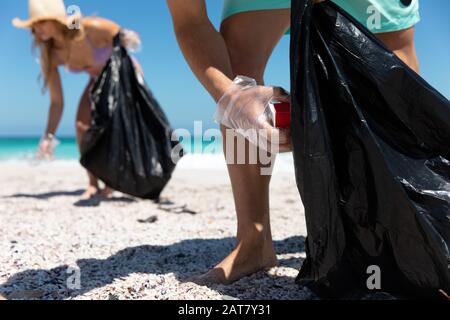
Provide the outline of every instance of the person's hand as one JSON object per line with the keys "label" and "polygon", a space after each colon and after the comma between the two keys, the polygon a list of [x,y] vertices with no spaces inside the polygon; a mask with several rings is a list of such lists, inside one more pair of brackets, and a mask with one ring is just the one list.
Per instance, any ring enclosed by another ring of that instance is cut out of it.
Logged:
{"label": "person's hand", "polygon": [[123,46],[131,52],[138,52],[141,50],[142,44],[140,36],[135,32],[131,30],[127,29],[122,29],[120,34],[120,38],[122,46]]}
{"label": "person's hand", "polygon": [[284,89],[277,87],[272,87],[258,86],[254,79],[242,76],[238,76],[228,90],[218,102],[218,109],[215,117],[216,121],[228,128],[232,129],[246,138],[253,144],[273,153],[291,151],[291,139],[289,130],[280,130],[274,127],[271,118],[270,109],[269,105],[271,101],[286,102],[290,102],[290,96]]}
{"label": "person's hand", "polygon": [[41,140],[38,149],[37,154],[37,158],[40,160],[45,160],[49,161],[54,159],[54,150],[58,144],[59,143],[56,138],[52,135],[50,134],[46,134]]}

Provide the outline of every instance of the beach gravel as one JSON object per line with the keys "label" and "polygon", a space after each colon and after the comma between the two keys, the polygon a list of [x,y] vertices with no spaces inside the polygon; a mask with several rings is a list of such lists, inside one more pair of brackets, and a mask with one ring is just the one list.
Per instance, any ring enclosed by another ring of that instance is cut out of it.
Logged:
{"label": "beach gravel", "polygon": [[303,210],[293,173],[289,170],[276,173],[273,178],[271,195],[272,229],[280,265],[266,272],[260,272],[228,286],[222,285],[199,286],[186,280],[211,268],[231,251],[235,243],[236,220],[231,190],[225,167],[201,169],[180,165],[158,203],[136,199],[117,193],[112,199],[105,201],[79,201],[86,179],[83,169],[75,162],[57,162],[35,166],[24,162],[0,162],[0,266],[0,299],[76,299],[84,300],[95,299],[112,300],[135,299],[195,299],[233,300],[238,299],[314,299],[311,292],[296,285],[295,280],[305,255],[304,246],[306,231]]}

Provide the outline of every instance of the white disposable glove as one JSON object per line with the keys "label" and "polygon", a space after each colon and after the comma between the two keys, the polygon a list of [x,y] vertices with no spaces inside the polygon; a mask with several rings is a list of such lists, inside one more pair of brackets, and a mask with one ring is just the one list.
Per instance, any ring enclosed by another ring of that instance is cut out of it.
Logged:
{"label": "white disposable glove", "polygon": [[37,156],[36,156],[38,160],[45,160],[49,161],[54,159],[54,149],[59,145],[59,141],[51,134],[47,134],[41,139],[37,153]]}
{"label": "white disposable glove", "polygon": [[233,130],[242,135],[253,144],[265,150],[273,153],[287,151],[291,150],[291,143],[290,130],[278,129],[273,126],[273,121],[270,109],[270,103],[274,101],[281,102],[290,102],[290,96],[285,90],[279,87],[274,87],[258,86],[256,80],[243,76],[238,76],[230,87],[219,101],[215,119],[219,123]]}

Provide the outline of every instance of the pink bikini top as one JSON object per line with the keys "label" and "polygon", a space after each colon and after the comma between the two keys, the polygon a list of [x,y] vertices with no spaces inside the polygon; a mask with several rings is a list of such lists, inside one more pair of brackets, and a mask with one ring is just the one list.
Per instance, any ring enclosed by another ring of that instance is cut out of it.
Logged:
{"label": "pink bikini top", "polygon": [[[94,57],[94,65],[89,67],[81,68],[73,68],[67,67],[67,70],[74,73],[87,72],[90,76],[94,78],[99,75],[102,70],[110,58],[112,54],[113,50],[113,44],[103,48],[97,48],[88,35],[87,39],[92,49]],[[132,52],[140,51],[141,42],[140,38],[138,34],[131,30],[125,29],[120,29],[121,41],[123,46]],[[136,60],[132,58],[135,63],[138,64]]]}
{"label": "pink bikini top", "polygon": [[94,65],[90,66],[91,67],[79,68],[67,67],[68,72],[77,73],[86,72],[93,77],[97,76],[99,72],[103,69],[112,54],[113,48],[112,44],[109,46],[102,48],[97,48],[90,38],[91,37],[87,36],[87,40],[89,43],[92,49],[94,57]]}

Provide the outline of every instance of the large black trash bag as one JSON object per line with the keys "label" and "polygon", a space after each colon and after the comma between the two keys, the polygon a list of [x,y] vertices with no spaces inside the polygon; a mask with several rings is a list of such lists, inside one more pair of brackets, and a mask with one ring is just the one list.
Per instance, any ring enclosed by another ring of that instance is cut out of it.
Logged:
{"label": "large black trash bag", "polygon": [[382,44],[372,33],[339,7],[329,1],[314,5],[308,0],[294,0],[292,10],[291,74],[292,80],[292,131],[297,182],[305,207],[308,235],[306,246],[307,256],[297,280],[299,284],[306,285],[322,296],[337,298],[368,290],[367,282],[377,285],[370,276],[375,274],[368,266],[379,266],[381,273],[381,290],[405,297],[437,297],[439,290],[450,293],[450,103]]}
{"label": "large black trash bag", "polygon": [[121,43],[119,33],[114,40],[114,49],[111,57],[102,73],[98,78],[91,91],[92,115],[92,125],[88,132],[83,136],[81,151],[81,164],[90,172],[115,190],[134,196],[146,199],[157,199],[169,180],[176,165],[172,159],[172,152],[182,154],[182,150],[177,141],[171,141],[172,130],[166,116],[150,91],[146,86],[143,79],[136,71],[132,60]]}

